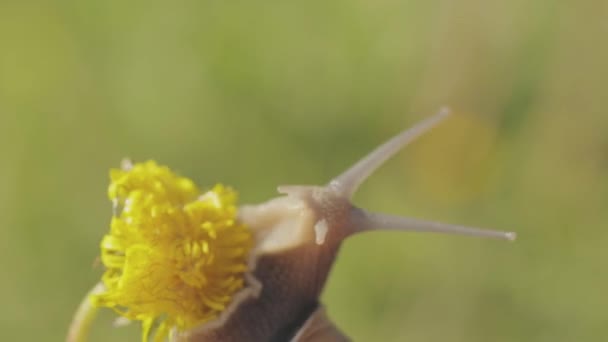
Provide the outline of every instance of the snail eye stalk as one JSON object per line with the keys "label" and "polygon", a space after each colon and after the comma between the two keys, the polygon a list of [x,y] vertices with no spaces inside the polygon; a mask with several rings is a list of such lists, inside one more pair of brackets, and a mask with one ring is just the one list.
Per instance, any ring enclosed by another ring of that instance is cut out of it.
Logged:
{"label": "snail eye stalk", "polygon": [[450,114],[449,108],[444,107],[436,114],[420,122],[414,126],[400,133],[375,149],[344,172],[332,180],[329,185],[334,188],[346,198],[351,198],[357,190],[359,186],[381,166],[399,151],[446,119]]}

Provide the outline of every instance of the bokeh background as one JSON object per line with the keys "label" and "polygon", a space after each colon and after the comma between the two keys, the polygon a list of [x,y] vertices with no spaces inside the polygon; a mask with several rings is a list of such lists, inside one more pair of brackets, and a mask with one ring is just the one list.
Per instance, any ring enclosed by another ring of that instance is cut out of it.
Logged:
{"label": "bokeh background", "polygon": [[[368,181],[355,198],[357,204],[373,210],[457,223],[518,231],[516,243],[414,233],[375,233],[354,237],[345,244],[323,297],[332,317],[356,341],[604,341],[608,336],[608,248],[608,19],[608,1],[355,0],[261,1],[0,1],[0,250],[1,282],[0,338],[7,341],[62,341],[77,304],[102,273],[94,264],[100,239],[108,227],[111,210],[106,195],[109,169],[127,155],[136,160],[157,159],[204,186],[222,182],[240,190],[242,202],[260,202],[275,195],[276,184],[324,183],[382,141],[447,104],[456,115],[392,160]],[[105,312],[95,324],[93,341],[138,341],[138,327],[111,329],[112,314]]]}

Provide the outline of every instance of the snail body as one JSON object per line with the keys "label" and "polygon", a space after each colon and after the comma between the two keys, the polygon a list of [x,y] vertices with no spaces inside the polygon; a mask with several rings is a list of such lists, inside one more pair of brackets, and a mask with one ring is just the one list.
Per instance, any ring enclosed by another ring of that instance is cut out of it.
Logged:
{"label": "snail body", "polygon": [[[323,186],[278,186],[278,192],[283,195],[260,204],[239,206],[235,221],[250,230],[253,242],[247,261],[247,271],[244,275],[244,286],[232,296],[230,301],[216,318],[188,329],[172,329],[168,335],[171,340],[194,342],[222,341],[226,342],[249,341],[272,342],[340,342],[349,340],[327,317],[319,299],[343,241],[352,234],[376,230],[428,231],[514,240],[515,233],[492,231],[369,212],[352,204],[351,199],[360,184],[387,160],[402,148],[450,115],[446,108],[435,115],[428,118],[384,143],[344,172]],[[80,327],[86,325],[77,313],[67,342],[80,341]]]}
{"label": "snail body", "polygon": [[[301,190],[256,206],[245,206],[240,209],[239,218],[256,233],[255,267],[252,276],[252,281],[260,281],[260,288],[254,286],[242,293],[243,297],[238,299],[232,304],[234,311],[228,310],[219,320],[187,333],[186,341],[291,341],[306,341],[306,336],[301,329],[310,318],[322,311],[318,300],[347,229],[344,215],[347,208],[332,208],[330,213],[323,213],[328,207],[317,207],[315,197],[327,196],[322,188],[312,188],[309,193]],[[327,221],[327,231],[323,242],[319,243],[314,227],[319,221],[320,216]],[[318,329],[318,323],[307,328],[313,330]],[[294,338],[299,332],[301,337]]]}
{"label": "snail body", "polygon": [[187,341],[296,341],[300,342],[345,341],[350,340],[338,330],[325,315],[318,301],[342,242],[349,236],[359,232],[380,229],[430,231],[500,238],[511,240],[515,238],[515,233],[491,231],[418,220],[368,212],[353,205],[351,198],[361,183],[397,151],[444,119],[450,113],[445,109],[436,115],[403,132],[379,147],[339,176],[333,179],[326,186],[279,186],[278,190],[283,196],[258,205],[248,205],[240,208],[239,219],[254,231],[257,248],[253,251],[256,264],[253,275],[263,285],[258,296],[254,292],[241,303],[234,302],[235,309],[215,323],[187,333]]}

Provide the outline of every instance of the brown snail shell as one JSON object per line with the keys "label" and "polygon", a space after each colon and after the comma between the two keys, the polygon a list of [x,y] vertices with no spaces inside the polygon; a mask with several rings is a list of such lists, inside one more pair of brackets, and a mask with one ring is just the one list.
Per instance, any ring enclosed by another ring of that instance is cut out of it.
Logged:
{"label": "brown snail shell", "polygon": [[295,337],[293,338],[291,342],[347,342],[351,340],[343,334],[329,319],[326,314],[324,308],[320,307],[314,312],[300,329]]}
{"label": "brown snail shell", "polygon": [[380,166],[404,146],[433,127],[449,114],[446,108],[436,115],[429,118],[389,140],[325,186],[279,186],[279,192],[286,195],[258,205],[245,206],[240,209],[239,218],[254,231],[256,246],[253,254],[247,288],[237,295],[228,309],[223,312],[219,319],[177,336],[179,340],[195,342],[220,341],[224,342],[251,341],[268,341],[327,342],[350,341],[328,318],[320,303],[319,298],[341,244],[345,238],[355,233],[372,230],[408,230],[452,233],[513,240],[515,233],[491,231],[368,212],[352,205],[350,199],[360,184]]}

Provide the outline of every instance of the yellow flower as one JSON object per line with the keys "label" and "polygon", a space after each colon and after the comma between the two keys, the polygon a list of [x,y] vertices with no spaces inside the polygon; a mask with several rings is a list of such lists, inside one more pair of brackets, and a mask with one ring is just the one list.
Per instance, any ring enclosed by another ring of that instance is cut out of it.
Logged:
{"label": "yellow flower", "polygon": [[191,180],[177,176],[166,167],[157,165],[153,160],[120,170],[112,170],[109,196],[115,207],[109,234],[103,237],[101,244],[101,259],[106,269],[102,279],[105,290],[89,296],[94,307],[110,307],[126,319],[141,321],[143,325],[143,340],[163,341],[172,330],[183,331],[218,317],[230,302],[235,293],[244,287],[249,255],[253,242],[252,234],[248,228],[236,221],[236,192],[217,184],[212,190],[201,194]]}

